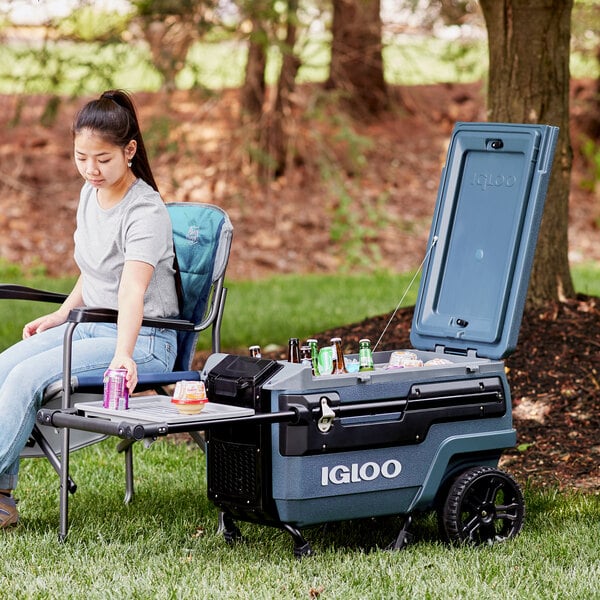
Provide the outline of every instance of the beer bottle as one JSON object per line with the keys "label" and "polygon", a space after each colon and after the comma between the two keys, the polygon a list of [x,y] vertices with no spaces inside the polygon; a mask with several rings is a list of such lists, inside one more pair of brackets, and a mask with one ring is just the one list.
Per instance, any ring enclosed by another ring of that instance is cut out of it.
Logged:
{"label": "beer bottle", "polygon": [[249,347],[249,353],[251,357],[260,358],[262,357],[261,353],[261,349],[259,345],[253,345]]}
{"label": "beer bottle", "polygon": [[300,363],[299,338],[290,338],[288,344],[288,362],[295,363]]}
{"label": "beer bottle", "polygon": [[341,344],[341,337],[335,337],[330,340],[333,347],[334,359],[334,365],[333,374],[342,374],[348,372],[346,368]]}
{"label": "beer bottle", "polygon": [[312,366],[312,374],[315,376],[319,376],[318,361],[318,341],[312,338],[307,340],[307,343],[310,349],[311,360]]}
{"label": "beer bottle", "polygon": [[369,339],[364,338],[359,341],[359,371],[370,371],[374,370],[374,366],[372,352]]}

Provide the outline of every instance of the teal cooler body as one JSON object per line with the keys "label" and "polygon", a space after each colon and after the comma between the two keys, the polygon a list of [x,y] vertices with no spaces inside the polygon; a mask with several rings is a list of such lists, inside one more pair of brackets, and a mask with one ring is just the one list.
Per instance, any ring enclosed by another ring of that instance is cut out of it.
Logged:
{"label": "teal cooler body", "polygon": [[[272,411],[285,410],[294,406],[307,406],[312,417],[299,424],[282,424],[271,428],[272,466],[272,494],[280,520],[301,527],[315,523],[391,514],[405,514],[431,507],[445,480],[471,464],[496,465],[503,449],[514,446],[516,439],[511,417],[509,389],[502,362],[453,356],[451,365],[385,370],[390,351],[375,354],[377,369],[369,374],[347,375],[312,378],[307,367],[302,374],[286,366],[263,388],[271,393]],[[352,411],[352,407],[367,403],[377,404],[372,414],[333,418],[329,428],[319,427],[323,401],[332,408]],[[416,352],[424,362],[433,358],[436,353]]]}
{"label": "teal cooler body", "polygon": [[411,350],[425,363],[435,358],[446,364],[409,368],[387,368],[392,352],[375,352],[375,371],[313,378],[310,366],[217,354],[208,359],[203,372],[211,401],[251,404],[259,412],[295,411],[295,419],[275,424],[226,426],[209,431],[207,449],[209,498],[232,518],[297,528],[324,522],[405,513],[429,509],[456,474],[473,465],[496,466],[504,449],[515,446],[516,434],[512,424],[511,397],[503,360],[516,346],[558,130],[551,126],[484,123],[457,123],[451,138],[447,160],[443,169],[411,332]]}

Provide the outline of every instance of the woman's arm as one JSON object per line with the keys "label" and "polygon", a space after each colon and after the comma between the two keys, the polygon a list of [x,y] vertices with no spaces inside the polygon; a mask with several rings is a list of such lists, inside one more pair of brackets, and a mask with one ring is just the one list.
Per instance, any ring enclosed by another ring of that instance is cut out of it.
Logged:
{"label": "woman's arm", "polygon": [[23,329],[23,339],[28,338],[35,334],[43,331],[63,324],[67,319],[70,311],[74,308],[79,307],[84,305],[82,293],[82,279],[80,275],[74,287],[74,288],[62,304],[60,308],[53,312],[38,318],[26,324]]}
{"label": "woman's arm", "polygon": [[125,261],[119,288],[118,297],[117,342],[114,356],[109,366],[112,369],[127,369],[127,388],[132,392],[137,384],[137,367],[133,358],[133,353],[143,318],[144,302],[144,296],[152,277],[154,269],[150,264],[140,261]]}

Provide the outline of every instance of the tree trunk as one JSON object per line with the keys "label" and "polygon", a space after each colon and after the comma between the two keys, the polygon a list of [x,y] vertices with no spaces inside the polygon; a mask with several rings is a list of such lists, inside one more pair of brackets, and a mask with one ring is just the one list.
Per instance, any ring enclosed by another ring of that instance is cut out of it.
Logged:
{"label": "tree trunk", "polygon": [[387,108],[388,98],[383,69],[381,31],[380,0],[333,0],[332,41],[330,72],[327,88],[341,91],[345,101],[351,109],[359,114],[376,115]]}
{"label": "tree trunk", "polygon": [[150,48],[153,64],[163,77],[162,89],[170,93],[176,89],[176,76],[183,69],[189,48],[198,36],[196,24],[190,19],[180,15],[167,15],[155,20],[142,19],[142,30]]}
{"label": "tree trunk", "polygon": [[252,31],[249,41],[248,56],[245,74],[245,80],[241,90],[241,96],[240,100],[241,106],[242,120],[255,120],[261,116],[265,97],[266,42],[267,36],[259,18],[255,17],[252,20]]}
{"label": "tree trunk", "polygon": [[151,50],[153,64],[163,77],[163,89],[170,93],[176,89],[176,76],[185,67],[188,51],[191,46],[210,26],[210,16],[216,5],[217,0],[186,0],[185,2],[169,0],[132,0],[131,4],[135,7],[138,13],[137,22]]}
{"label": "tree trunk", "polygon": [[288,139],[284,124],[291,116],[291,97],[295,88],[295,80],[300,62],[294,51],[296,39],[296,28],[298,0],[288,0],[286,31],[286,36],[282,51],[282,65],[277,86],[277,92],[273,109],[269,121],[269,125],[266,132],[267,138],[266,150],[271,160],[270,168],[271,176],[277,177],[283,174],[286,166]]}
{"label": "tree trunk", "polygon": [[568,205],[572,159],[569,130],[569,83],[570,23],[573,0],[480,0],[489,38],[489,60],[488,121],[504,122],[541,123],[561,127],[554,161],[529,289],[528,302],[535,306],[575,295],[568,262]]}

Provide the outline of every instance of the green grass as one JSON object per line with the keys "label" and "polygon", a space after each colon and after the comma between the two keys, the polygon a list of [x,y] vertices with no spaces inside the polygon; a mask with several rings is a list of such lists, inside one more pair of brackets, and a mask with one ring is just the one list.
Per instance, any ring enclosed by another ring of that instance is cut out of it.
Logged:
{"label": "green grass", "polygon": [[[280,276],[257,281],[227,282],[228,292],[222,328],[222,348],[244,348],[256,342],[262,346],[286,344],[289,337],[304,338],[333,327],[340,326],[392,311],[405,293],[404,306],[414,304],[418,289],[418,280],[407,290],[413,276],[381,273],[380,274],[356,276],[302,275]],[[0,321],[0,349],[8,346],[20,337],[23,324],[43,313],[55,310],[57,305],[4,300],[2,304],[2,314],[8,317]],[[21,284],[54,291],[68,292],[74,284],[74,278],[52,280],[41,276],[26,278],[18,271],[0,267],[0,282]],[[200,338],[199,349],[210,349],[210,334]]]}
{"label": "green grass", "polygon": [[[15,300],[0,300],[1,305],[0,334],[0,351],[11,345],[21,338],[22,331],[24,324],[43,314],[56,310],[58,304],[38,302],[27,302]],[[0,261],[0,283],[9,284],[17,284],[55,292],[66,293],[70,292],[75,282],[75,278],[67,278],[53,279],[40,275],[33,275],[25,276],[19,268],[7,265]]]}
{"label": "green grass", "polygon": [[488,64],[487,43],[466,43],[459,41],[450,42],[432,37],[415,37],[406,42],[390,44],[384,47],[383,54],[387,82],[396,85],[413,85],[434,84],[444,82],[467,83],[481,80],[486,77]]}
{"label": "green grass", "polygon": [[577,292],[588,295],[595,296],[600,296],[600,264],[593,262],[586,262],[578,265],[572,268],[571,271],[574,285]]}
{"label": "green grass", "polygon": [[[161,77],[151,63],[149,51],[140,45],[120,44],[103,45],[93,42],[76,42],[63,41],[49,44],[42,51],[23,44],[0,44],[0,94],[26,94],[49,93],[72,95],[92,94],[111,87],[122,87],[132,91],[156,91],[160,87]],[[383,55],[386,81],[395,85],[433,84],[443,82],[470,82],[484,79],[487,71],[487,44],[483,42],[448,41],[429,37],[406,37],[384,45]],[[247,57],[244,43],[234,40],[221,39],[217,41],[196,42],[189,51],[185,67],[178,76],[177,83],[182,90],[194,87],[215,90],[241,86]],[[303,63],[298,73],[298,83],[322,82],[328,77],[330,53],[329,40],[316,37],[307,42],[300,52]],[[571,73],[573,77],[593,77],[599,70],[592,57],[578,52],[571,54]],[[271,84],[276,80],[281,56],[275,51],[271,51],[267,66],[267,79]]]}
{"label": "green grass", "polygon": [[280,276],[258,281],[229,282],[223,329],[223,347],[240,348],[255,343],[262,346],[286,344],[290,337],[306,338],[331,328],[361,321],[367,318],[391,312],[405,294],[403,306],[414,305],[418,290],[418,279],[408,288],[413,276],[385,273],[372,275],[300,275]]}
{"label": "green grass", "polygon": [[[227,283],[228,292],[222,328],[222,348],[227,349],[242,349],[252,344],[284,346],[290,337],[306,338],[326,330],[360,322],[368,318],[392,312],[403,297],[402,306],[414,305],[418,290],[418,279],[409,274],[376,273],[371,275],[294,275],[278,276],[256,281],[231,281]],[[56,305],[2,300],[2,313],[4,317],[0,322],[0,350],[20,338],[23,324],[45,312],[56,309]],[[20,269],[0,264],[0,282],[18,283],[55,291],[68,292],[74,283],[74,278],[53,280],[40,276],[26,279]],[[572,273],[577,292],[600,297],[600,265],[596,263],[573,266]],[[199,349],[208,349],[210,345],[210,334],[200,337]]]}
{"label": "green grass", "polygon": [[[116,440],[108,440],[72,455],[71,473],[79,487],[70,504],[70,534],[64,545],[58,542],[58,478],[45,459],[23,460],[18,491],[22,521],[16,529],[1,533],[0,598],[21,599],[37,598],[144,599],[148,598],[273,599],[361,599],[426,598],[497,599],[598,598],[597,583],[600,572],[600,537],[593,532],[600,519],[600,496],[525,486],[527,516],[524,531],[509,543],[483,548],[450,548],[440,541],[434,514],[418,515],[413,526],[414,543],[402,552],[385,551],[401,524],[398,516],[309,527],[303,531],[316,554],[299,562],[293,556],[291,537],[277,529],[239,522],[245,540],[230,548],[217,531],[217,512],[206,496],[204,457],[194,444],[175,443],[171,437],[159,440],[149,448],[136,446],[136,498],[130,506],[123,505],[124,477],[123,458],[115,452]],[[302,336],[393,310],[408,285],[409,276],[378,275],[357,277],[289,276],[254,282],[231,282],[224,325],[225,344],[248,346],[251,342],[283,344],[291,334]],[[0,267],[0,281],[15,281],[66,292],[73,280],[53,281],[40,276],[25,280],[18,268]],[[600,296],[600,264],[574,268],[574,276],[578,289]],[[20,332],[25,313],[15,307],[9,318]],[[415,283],[405,302],[414,302]],[[0,341],[10,343],[2,332]]]}
{"label": "green grass", "polygon": [[162,439],[148,449],[136,447],[136,498],[129,506],[122,505],[123,467],[113,439],[72,455],[72,474],[80,488],[71,500],[69,537],[63,545],[57,541],[58,511],[58,479],[45,460],[33,459],[23,461],[19,491],[22,522],[17,529],[2,533],[2,560],[0,564],[0,598],[116,598],[305,599],[380,599],[407,598],[518,599],[529,600],[553,598],[586,599],[598,597],[597,583],[600,572],[600,538],[593,531],[600,519],[600,497],[527,487],[525,493],[528,514],[523,532],[509,543],[483,548],[450,548],[440,541],[434,515],[418,516],[411,531],[416,535],[412,545],[399,553],[382,550],[393,539],[401,522],[396,516],[305,528],[304,533],[316,554],[299,562],[293,557],[291,537],[277,529],[238,522],[245,539],[231,548],[217,531],[217,511],[206,498],[204,457],[196,447]]}

